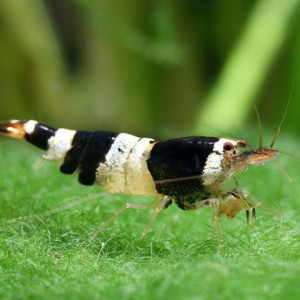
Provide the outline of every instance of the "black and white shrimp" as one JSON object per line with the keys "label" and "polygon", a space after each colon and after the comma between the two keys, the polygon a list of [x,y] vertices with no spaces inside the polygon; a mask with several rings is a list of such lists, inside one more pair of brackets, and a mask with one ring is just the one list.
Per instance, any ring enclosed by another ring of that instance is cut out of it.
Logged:
{"label": "black and white shrimp", "polygon": [[143,209],[154,208],[154,213],[143,234],[145,234],[161,209],[166,208],[173,202],[182,210],[193,210],[208,206],[212,206],[212,214],[217,226],[219,245],[221,241],[219,225],[219,218],[223,215],[232,218],[243,208],[246,210],[248,223],[250,210],[255,223],[255,206],[247,200],[248,193],[237,188],[228,190],[225,185],[231,180],[235,180],[236,174],[246,170],[249,165],[260,165],[268,161],[275,160],[276,155],[281,151],[272,149],[273,144],[269,147],[261,147],[245,151],[247,144],[246,140],[214,137],[195,136],[171,139],[163,142],[148,138],[141,138],[125,133],[116,133],[108,131],[97,131],[93,132],[62,129],[55,129],[32,120],[28,121],[11,120],[7,122],[0,122],[0,133],[13,137],[24,139],[47,152],[44,158],[50,160],[57,160],[60,164],[60,172],[67,174],[78,173],[78,179],[81,184],[87,185],[100,184],[110,193],[122,193],[132,195],[147,195],[154,196],[156,200],[151,204],[127,203],[114,213],[112,217],[104,223],[94,235],[98,235],[114,218],[127,208]]}

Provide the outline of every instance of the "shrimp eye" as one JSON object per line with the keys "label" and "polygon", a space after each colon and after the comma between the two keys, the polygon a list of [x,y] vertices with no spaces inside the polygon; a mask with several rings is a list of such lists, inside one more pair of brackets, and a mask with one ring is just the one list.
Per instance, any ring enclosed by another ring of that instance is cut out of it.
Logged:
{"label": "shrimp eye", "polygon": [[243,140],[240,140],[237,142],[239,147],[242,148],[246,148],[248,144],[245,140],[241,139]]}
{"label": "shrimp eye", "polygon": [[225,151],[229,151],[233,149],[234,147],[232,143],[228,142],[226,142],[225,144],[224,142],[223,148]]}

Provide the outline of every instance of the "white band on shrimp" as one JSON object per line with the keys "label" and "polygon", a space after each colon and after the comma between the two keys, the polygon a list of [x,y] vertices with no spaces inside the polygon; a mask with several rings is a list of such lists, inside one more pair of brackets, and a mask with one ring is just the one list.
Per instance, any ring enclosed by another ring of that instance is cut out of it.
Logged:
{"label": "white band on shrimp", "polygon": [[43,156],[45,159],[52,160],[63,160],[68,150],[69,151],[72,147],[72,142],[76,131],[72,130],[64,129],[58,129],[56,132],[55,136],[50,137],[48,141],[49,147],[47,154]]}

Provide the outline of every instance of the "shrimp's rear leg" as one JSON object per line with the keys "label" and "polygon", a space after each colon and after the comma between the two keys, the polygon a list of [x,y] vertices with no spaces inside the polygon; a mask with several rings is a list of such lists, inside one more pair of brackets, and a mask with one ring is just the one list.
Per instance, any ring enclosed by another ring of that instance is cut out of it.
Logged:
{"label": "shrimp's rear leg", "polygon": [[165,194],[161,200],[158,198],[161,201],[154,201],[152,205],[155,207],[155,211],[152,217],[149,222],[145,228],[142,233],[142,238],[143,238],[153,223],[156,218],[158,214],[163,208],[167,207],[168,204],[170,200],[168,196],[166,195]]}
{"label": "shrimp's rear leg", "polygon": [[131,203],[127,203],[114,212],[114,214],[98,228],[98,230],[91,236],[90,240],[92,240],[98,236],[110,223],[114,221],[116,217],[122,213],[125,210],[129,208],[136,209],[148,209],[155,208],[155,212],[147,226],[143,232],[142,236],[144,236],[154,221],[161,209],[165,207],[169,202],[170,201],[168,197],[169,196],[163,196],[163,198],[157,197],[153,203],[149,204]]}

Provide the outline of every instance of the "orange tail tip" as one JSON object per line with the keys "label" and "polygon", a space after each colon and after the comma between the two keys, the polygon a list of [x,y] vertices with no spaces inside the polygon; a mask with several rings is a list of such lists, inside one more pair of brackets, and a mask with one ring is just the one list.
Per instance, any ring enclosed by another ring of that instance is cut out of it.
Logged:
{"label": "orange tail tip", "polygon": [[20,138],[21,139],[25,138],[26,133],[27,134],[31,134],[34,130],[37,123],[37,122],[32,120],[28,121],[10,120],[11,121],[4,122],[0,122],[0,133],[16,138]]}
{"label": "orange tail tip", "polygon": [[25,138],[26,130],[25,126],[28,122],[21,121],[15,120],[9,120],[11,121],[4,122],[0,122],[0,133],[16,138]]}
{"label": "orange tail tip", "polygon": [[6,122],[0,122],[0,133],[12,137],[26,140],[32,144],[42,149],[47,150],[49,149],[49,139],[55,135],[56,131],[55,129],[45,125],[41,124],[36,121],[32,120],[26,121],[11,120]]}

